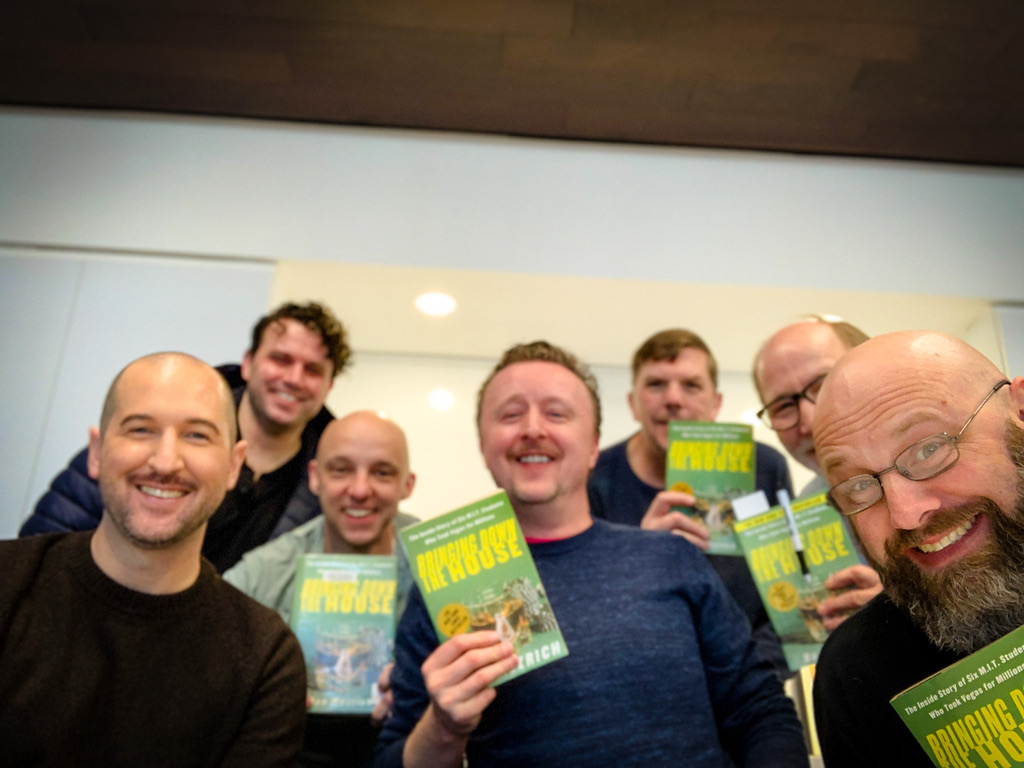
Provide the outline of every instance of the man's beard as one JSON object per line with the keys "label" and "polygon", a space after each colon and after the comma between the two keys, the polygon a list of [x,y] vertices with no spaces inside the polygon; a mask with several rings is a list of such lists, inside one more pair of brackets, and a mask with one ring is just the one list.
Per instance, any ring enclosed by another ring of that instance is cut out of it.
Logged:
{"label": "man's beard", "polygon": [[[983,498],[955,508],[941,510],[923,527],[915,531],[899,530],[886,541],[887,564],[875,564],[891,601],[908,612],[913,620],[926,634],[933,644],[942,649],[966,654],[978,649],[1024,624],[1024,431],[1008,422],[1005,438],[1010,457],[1018,470],[1017,492],[1012,511],[1004,511],[991,499]],[[989,538],[984,547],[935,573],[927,573],[900,552],[930,535],[955,529],[980,513],[985,515],[990,526]]]}

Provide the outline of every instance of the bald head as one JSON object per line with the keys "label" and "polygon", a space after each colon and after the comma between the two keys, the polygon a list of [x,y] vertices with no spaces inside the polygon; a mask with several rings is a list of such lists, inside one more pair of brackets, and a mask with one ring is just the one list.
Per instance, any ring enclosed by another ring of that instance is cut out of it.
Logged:
{"label": "bald head", "polygon": [[781,328],[762,347],[755,359],[754,380],[764,408],[761,415],[776,432],[780,441],[792,457],[812,471],[820,473],[811,428],[818,386],[825,376],[847,351],[869,337],[850,324],[813,318]]}
{"label": "bald head", "polygon": [[811,318],[784,327],[771,336],[762,346],[755,358],[753,374],[755,385],[764,404],[771,402],[779,395],[781,369],[790,369],[805,365],[815,365],[820,368],[829,367],[848,350],[866,341],[869,337],[857,328],[845,322],[830,322],[815,318]]}
{"label": "bald head", "polygon": [[337,444],[356,435],[372,436],[374,442],[386,447],[392,461],[406,474],[409,470],[409,452],[405,433],[394,421],[382,413],[370,410],[363,410],[353,412],[330,422],[322,434],[317,449],[317,459],[319,460],[329,455]]}
{"label": "bald head", "polygon": [[881,436],[881,425],[886,424],[905,434],[916,422],[930,420],[938,424],[947,422],[950,429],[967,417],[988,388],[1004,377],[1001,371],[979,351],[955,337],[932,332],[906,331],[879,336],[852,350],[835,365],[820,393],[813,426],[821,466],[830,482],[845,461],[844,453],[847,449],[868,445]]}
{"label": "bald head", "polygon": [[324,514],[324,536],[326,551],[377,554],[390,554],[393,536],[392,521],[397,516],[399,503],[411,494],[415,481],[409,467],[409,453],[405,433],[395,422],[383,415],[372,411],[357,411],[330,422],[320,437],[316,458],[309,466],[309,486],[319,500]]}
{"label": "bald head", "polygon": [[131,362],[116,375],[107,392],[101,413],[99,428],[100,436],[106,432],[112,417],[121,405],[122,385],[126,377],[136,380],[147,380],[155,382],[185,379],[213,389],[221,403],[225,427],[223,432],[232,443],[237,438],[237,419],[233,396],[224,378],[213,368],[198,358],[182,352],[160,352],[143,356]]}

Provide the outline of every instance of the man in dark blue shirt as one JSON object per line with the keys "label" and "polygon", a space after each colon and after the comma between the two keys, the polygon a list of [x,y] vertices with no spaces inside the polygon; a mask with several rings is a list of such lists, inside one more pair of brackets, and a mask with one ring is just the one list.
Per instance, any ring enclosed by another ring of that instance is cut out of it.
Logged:
{"label": "man in dark blue shirt", "polygon": [[[641,429],[629,438],[602,451],[588,483],[588,493],[593,516],[620,523],[677,532],[706,552],[708,545],[708,531],[701,521],[672,508],[693,506],[693,495],[665,489],[669,421],[715,421],[723,398],[717,387],[717,364],[708,346],[695,332],[671,328],[653,335],[641,345],[632,358],[633,386],[627,401]],[[781,649],[745,560],[738,556],[710,555],[706,556],[750,621],[759,645],[782,678],[790,674]],[[765,492],[771,505],[777,504],[776,491],[783,488],[792,494],[789,470],[783,455],[769,446],[756,442],[756,488]]]}

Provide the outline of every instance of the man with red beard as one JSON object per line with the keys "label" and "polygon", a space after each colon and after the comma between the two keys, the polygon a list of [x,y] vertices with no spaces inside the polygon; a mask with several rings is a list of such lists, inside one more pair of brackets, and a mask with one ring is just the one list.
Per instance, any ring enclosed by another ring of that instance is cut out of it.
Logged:
{"label": "man with red beard", "polygon": [[200,553],[207,522],[239,475],[247,444],[238,440],[233,401],[224,379],[205,363],[182,353],[162,353],[138,359],[118,374],[107,395],[98,428],[90,430],[88,472],[98,483],[104,511],[96,531],[47,534],[0,543],[0,738],[3,765],[238,766],[291,766],[301,744],[305,672],[299,643],[278,616],[225,583]]}
{"label": "man with red beard", "polygon": [[836,508],[849,517],[868,557],[880,575],[886,591],[835,630],[820,654],[814,694],[817,723],[826,765],[832,768],[890,765],[931,766],[932,762],[889,704],[890,697],[1024,624],[1024,431],[1024,377],[1010,382],[984,355],[958,339],[928,332],[903,332],[874,338],[849,352],[832,369],[819,396],[813,424],[816,450]]}

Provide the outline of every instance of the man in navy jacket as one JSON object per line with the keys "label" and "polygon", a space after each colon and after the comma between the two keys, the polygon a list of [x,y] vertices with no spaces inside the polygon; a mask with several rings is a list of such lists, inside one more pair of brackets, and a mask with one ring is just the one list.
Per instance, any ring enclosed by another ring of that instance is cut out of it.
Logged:
{"label": "man in navy jacket", "polygon": [[[321,511],[305,480],[307,463],[314,457],[318,438],[332,416],[323,404],[336,376],[343,370],[351,354],[345,330],[330,310],[316,303],[301,305],[287,303],[259,320],[253,330],[251,346],[240,365],[228,365],[217,368],[233,390],[241,436],[249,445],[238,483],[211,518],[203,545],[203,553],[221,573],[237,562],[247,551],[311,519]],[[55,479],[19,532],[21,536],[58,531],[95,529],[101,519],[102,505],[98,487],[86,472],[86,450],[81,451]]]}

